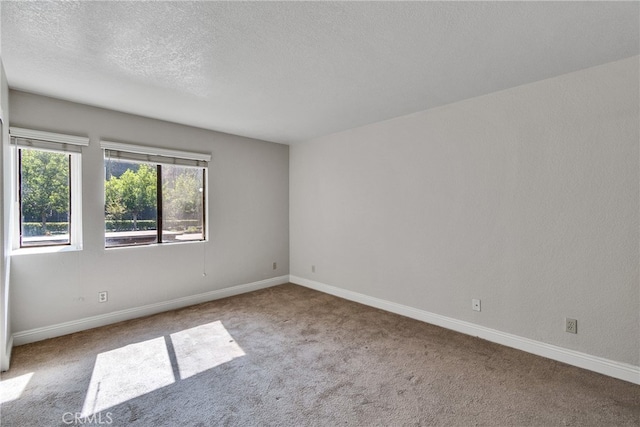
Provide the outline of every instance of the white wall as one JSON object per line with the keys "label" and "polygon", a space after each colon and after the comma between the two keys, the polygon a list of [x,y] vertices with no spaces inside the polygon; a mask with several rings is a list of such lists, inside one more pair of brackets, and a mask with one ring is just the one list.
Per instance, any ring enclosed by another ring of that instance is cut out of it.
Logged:
{"label": "white wall", "polygon": [[[10,269],[9,252],[10,246],[7,238],[11,235],[10,231],[11,227],[10,214],[10,207],[3,203],[0,213],[0,255],[0,371],[9,369],[12,343],[11,332],[11,313],[9,301],[10,289]],[[5,142],[9,139],[8,135],[9,111],[8,100],[9,90],[1,58],[0,59],[0,163],[0,199],[5,194],[11,195],[12,179],[4,179],[4,171],[11,171],[10,154]]]}
{"label": "white wall", "polygon": [[[639,57],[635,57],[317,139],[290,148],[290,195],[291,275],[553,345],[636,366],[640,366],[639,237]],[[564,317],[578,318],[578,335],[564,333]],[[482,299],[482,312],[471,311],[471,298]]]}
{"label": "white wall", "polygon": [[[289,273],[288,200],[288,146],[244,138],[130,115],[15,91],[10,91],[11,125],[21,127],[90,137],[90,145],[83,153],[83,225],[84,247],[83,251],[12,256],[11,267],[13,333],[142,306],[285,275]],[[153,246],[104,250],[103,182],[104,178],[102,150],[98,147],[101,139],[211,153],[207,185],[209,192],[208,214],[209,242]],[[109,302],[97,303],[97,293],[104,290],[109,291]],[[271,269],[274,261],[279,265],[277,270]],[[203,277],[203,265],[208,275]]]}

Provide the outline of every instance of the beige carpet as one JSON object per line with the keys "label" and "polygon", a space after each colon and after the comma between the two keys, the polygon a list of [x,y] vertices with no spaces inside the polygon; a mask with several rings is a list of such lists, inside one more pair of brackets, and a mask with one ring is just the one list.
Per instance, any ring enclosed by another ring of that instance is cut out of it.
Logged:
{"label": "beige carpet", "polygon": [[2,375],[2,426],[114,425],[123,426],[241,426],[268,425],[300,426],[377,425],[543,425],[603,426],[640,424],[640,386],[621,381],[303,288],[289,284],[15,348],[11,370]]}

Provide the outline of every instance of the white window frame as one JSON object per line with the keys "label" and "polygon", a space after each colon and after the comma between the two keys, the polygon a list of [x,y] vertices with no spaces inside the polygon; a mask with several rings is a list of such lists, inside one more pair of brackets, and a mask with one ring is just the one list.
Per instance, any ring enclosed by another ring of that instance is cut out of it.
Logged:
{"label": "white window frame", "polygon": [[[198,166],[188,166],[206,170],[202,179],[205,179],[204,186],[204,214],[203,218],[204,224],[204,234],[202,240],[198,240],[178,242],[160,242],[148,244],[104,247],[107,251],[163,245],[187,244],[192,243],[201,243],[209,241],[209,211],[208,207],[209,199],[209,186],[207,182],[209,174],[208,165],[212,158],[211,154],[148,146],[102,140],[100,140],[100,147],[104,153],[107,151],[118,151],[124,153],[129,153],[142,156],[147,156],[147,161],[152,164],[164,164],[181,166],[180,161],[183,160],[188,163],[195,162],[199,163]],[[135,162],[144,162],[144,159],[130,159]],[[103,204],[105,195],[104,184],[103,185]]]}
{"label": "white window frame", "polygon": [[[12,160],[15,170],[15,184],[12,199],[14,220],[13,225],[13,231],[12,252],[19,253],[32,253],[53,252],[73,250],[82,250],[83,245],[82,208],[82,148],[89,145],[90,138],[14,127],[10,127],[9,131],[12,151]],[[20,247],[20,218],[21,212],[19,200],[20,183],[19,178],[18,149],[29,149],[63,153],[70,156],[70,191],[71,197],[70,240],[69,244],[34,247]],[[30,143],[21,143],[13,142],[15,137],[15,141],[22,140]],[[69,150],[68,146],[75,147],[77,151]]]}

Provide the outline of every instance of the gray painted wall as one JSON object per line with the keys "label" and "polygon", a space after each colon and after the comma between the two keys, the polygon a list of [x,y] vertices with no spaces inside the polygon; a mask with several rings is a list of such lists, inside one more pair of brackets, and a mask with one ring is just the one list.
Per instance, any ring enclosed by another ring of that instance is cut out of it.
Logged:
{"label": "gray painted wall", "polygon": [[[288,146],[244,138],[130,115],[15,91],[10,91],[11,125],[47,131],[90,136],[90,145],[83,153],[83,225],[84,247],[83,251],[13,256],[11,262],[13,333],[173,299],[289,274],[288,195]],[[103,159],[99,144],[100,139],[200,152],[211,152],[208,179],[208,212],[209,242],[114,249],[104,250],[103,177]],[[97,303],[97,292],[103,290],[109,291],[109,303]],[[279,265],[276,271],[271,268],[274,261]],[[208,275],[203,277],[203,265]]]}
{"label": "gray painted wall", "polygon": [[[626,363],[640,366],[638,340],[640,335],[639,252],[639,57],[635,57],[320,138],[291,148],[290,189],[291,274],[311,280],[562,347]],[[578,335],[564,333],[564,317],[578,318]],[[471,298],[482,299],[482,312],[471,311]]]}

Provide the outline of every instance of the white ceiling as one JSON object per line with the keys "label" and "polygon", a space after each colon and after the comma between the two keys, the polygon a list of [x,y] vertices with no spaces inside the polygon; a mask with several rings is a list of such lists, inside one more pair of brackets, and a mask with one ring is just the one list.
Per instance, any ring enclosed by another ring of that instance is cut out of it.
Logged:
{"label": "white ceiling", "polygon": [[170,121],[282,143],[293,143],[593,66],[639,54],[640,2],[193,2],[1,2],[2,45],[1,53],[10,87],[21,90]]}

